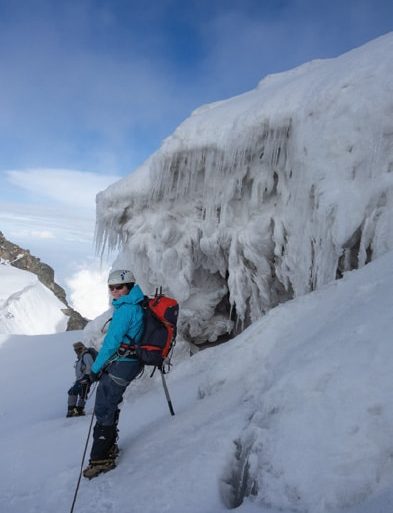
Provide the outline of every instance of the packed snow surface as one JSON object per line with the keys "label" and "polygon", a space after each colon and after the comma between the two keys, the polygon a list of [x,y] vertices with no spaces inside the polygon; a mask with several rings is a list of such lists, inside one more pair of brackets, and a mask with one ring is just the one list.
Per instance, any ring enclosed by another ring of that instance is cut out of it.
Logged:
{"label": "packed snow surface", "polygon": [[197,344],[238,332],[279,303],[317,289],[348,270],[362,266],[393,248],[393,65],[393,37],[391,33],[334,59],[314,61],[284,73],[265,77],[256,89],[234,98],[204,106],[192,113],[145,163],[128,177],[112,185],[97,196],[97,239],[99,247],[120,248],[120,253],[114,265],[133,269],[144,290],[150,294],[160,285],[181,301],[180,331],[183,337]]}
{"label": "packed snow surface", "polygon": [[5,263],[0,263],[0,334],[24,334],[28,335],[47,334],[65,331],[67,326],[68,318],[63,312],[65,305],[46,287],[40,282],[35,274],[11,266]]}
{"label": "packed snow surface", "polygon": [[[89,481],[82,478],[74,513],[158,513],[222,513],[235,506],[243,513],[388,513],[393,500],[393,403],[392,399],[393,347],[391,339],[393,292],[393,256],[391,252],[359,270],[345,274],[343,279],[276,307],[232,341],[187,357],[180,344],[174,367],[167,380],[176,415],[170,417],[159,376],[150,379],[147,374],[128,387],[120,419],[120,457],[117,469]],[[61,334],[40,336],[1,335],[0,356],[0,451],[2,463],[0,473],[0,511],[8,513],[49,513],[70,511],[91,417],[65,419],[67,390],[74,380],[72,342],[83,336],[82,331]],[[88,414],[93,410],[94,393],[87,405]]]}

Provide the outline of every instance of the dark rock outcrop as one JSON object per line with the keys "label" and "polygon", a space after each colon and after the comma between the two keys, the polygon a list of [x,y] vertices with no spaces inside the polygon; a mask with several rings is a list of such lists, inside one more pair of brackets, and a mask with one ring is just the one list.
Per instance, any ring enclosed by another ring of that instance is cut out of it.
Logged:
{"label": "dark rock outcrop", "polygon": [[69,317],[67,325],[67,331],[83,329],[88,321],[77,312],[68,305],[66,298],[66,293],[63,288],[56,283],[54,277],[54,271],[49,265],[44,263],[37,257],[31,255],[29,250],[24,249],[17,245],[7,240],[0,231],[0,259],[7,261],[11,265],[17,268],[36,274],[40,282],[52,291],[54,294],[65,306],[63,310],[64,314]]}

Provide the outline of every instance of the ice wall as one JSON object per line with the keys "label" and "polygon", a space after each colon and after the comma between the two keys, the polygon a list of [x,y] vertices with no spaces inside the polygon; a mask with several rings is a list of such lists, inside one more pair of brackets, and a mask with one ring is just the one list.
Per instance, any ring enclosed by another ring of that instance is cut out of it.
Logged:
{"label": "ice wall", "polygon": [[308,292],[377,257],[393,247],[393,76],[391,57],[393,53],[393,34],[388,35],[332,60],[311,62],[288,72],[267,77],[251,92],[197,109],[141,168],[98,195],[96,241],[101,250],[119,248],[119,255],[113,265],[131,267],[147,294],[160,285],[181,301],[180,331],[185,338],[196,344],[215,341],[237,332],[278,303]]}

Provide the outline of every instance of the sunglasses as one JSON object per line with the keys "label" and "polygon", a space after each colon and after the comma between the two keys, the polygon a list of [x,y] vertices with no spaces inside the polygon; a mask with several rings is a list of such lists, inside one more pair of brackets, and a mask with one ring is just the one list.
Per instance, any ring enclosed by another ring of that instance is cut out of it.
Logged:
{"label": "sunglasses", "polygon": [[118,290],[122,290],[125,286],[124,284],[120,285],[109,285],[110,292],[111,291]]}

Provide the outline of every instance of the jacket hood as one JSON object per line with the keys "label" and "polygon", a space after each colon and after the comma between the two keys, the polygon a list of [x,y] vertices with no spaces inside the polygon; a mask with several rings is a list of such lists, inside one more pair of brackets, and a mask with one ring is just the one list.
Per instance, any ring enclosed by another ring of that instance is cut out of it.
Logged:
{"label": "jacket hood", "polygon": [[129,293],[129,294],[122,296],[117,299],[113,299],[112,301],[113,307],[117,307],[124,303],[134,304],[138,304],[139,303],[144,299],[144,295],[139,285],[135,284]]}

